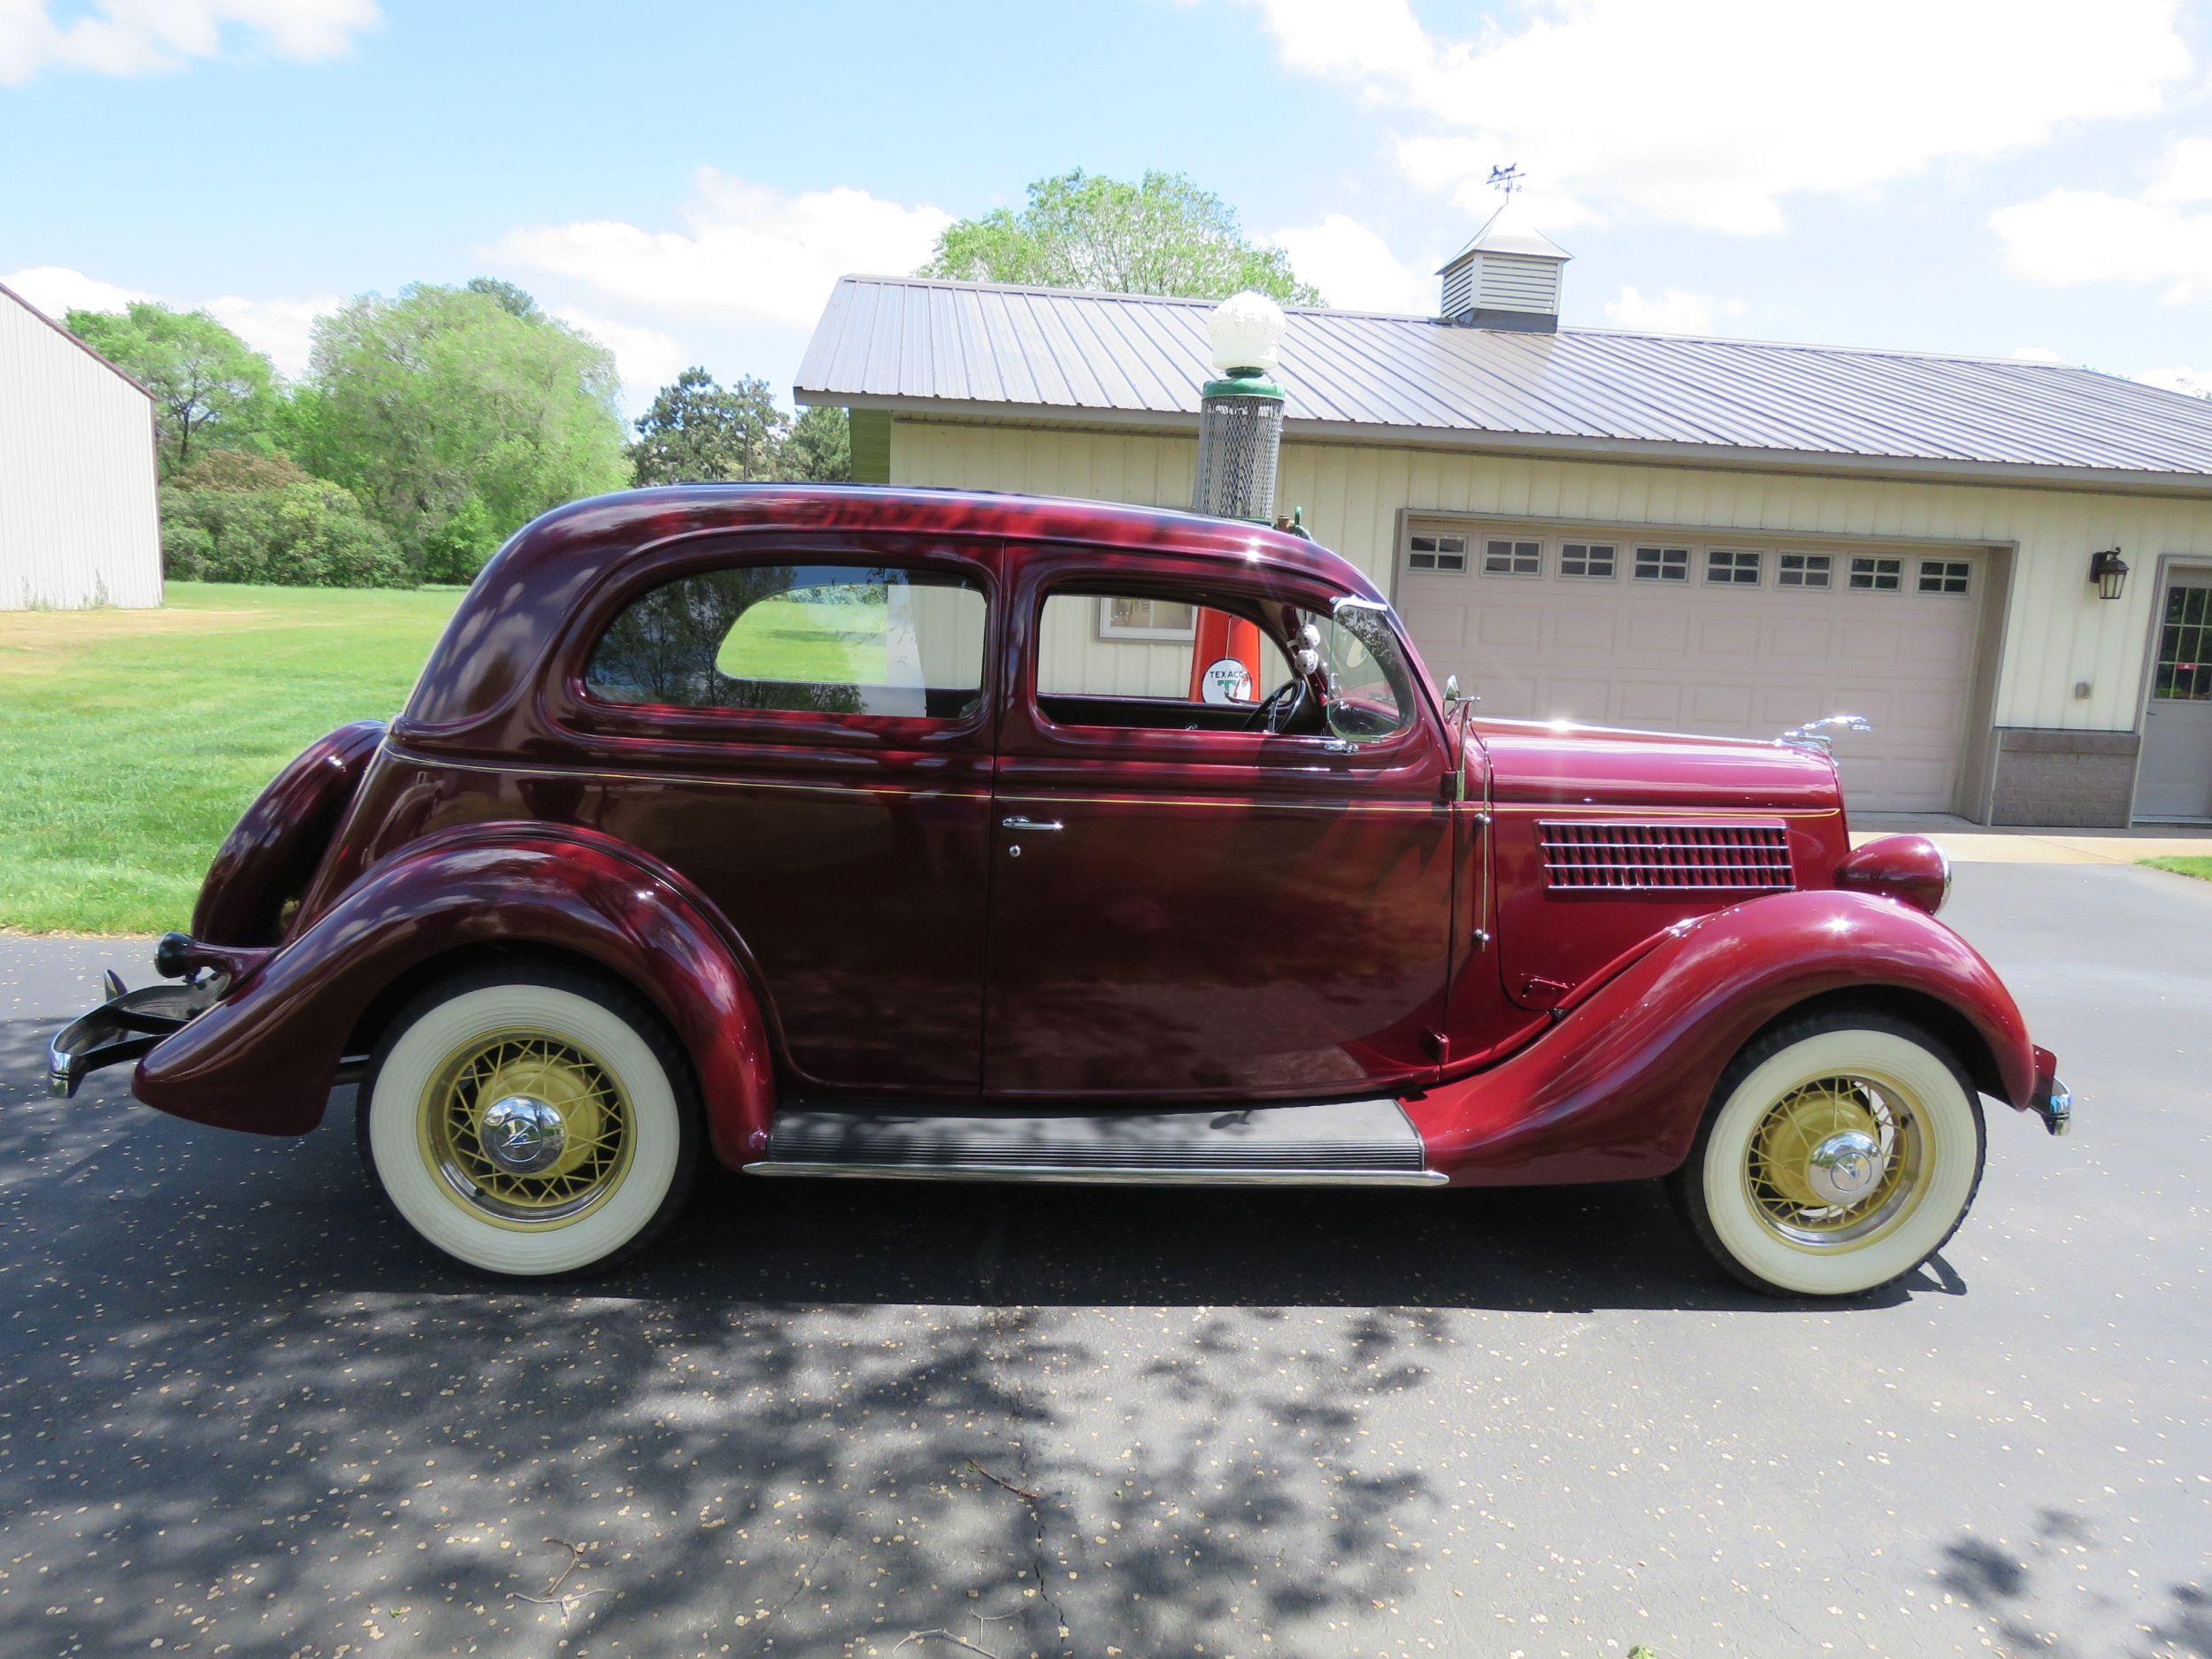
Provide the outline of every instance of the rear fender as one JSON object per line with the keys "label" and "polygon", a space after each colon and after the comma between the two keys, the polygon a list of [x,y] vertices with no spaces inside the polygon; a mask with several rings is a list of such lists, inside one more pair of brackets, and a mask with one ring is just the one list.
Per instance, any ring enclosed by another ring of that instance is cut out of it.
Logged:
{"label": "rear fender", "polygon": [[449,953],[482,946],[546,947],[593,961],[648,998],[668,1020],[695,1067],[716,1154],[733,1164],[760,1154],[774,1102],[769,1037],[739,950],[689,884],[621,842],[589,832],[511,823],[472,825],[423,840],[371,871],[288,944],[250,971],[221,1002],[159,1044],[139,1063],[133,1091],[144,1103],[191,1120],[268,1134],[303,1134],[320,1122],[338,1066],[362,1013],[403,977]]}
{"label": "rear fender", "polygon": [[1578,1003],[1540,1039],[1494,1066],[1404,1102],[1426,1145],[1429,1166],[1465,1185],[1642,1179],[1667,1173],[1685,1162],[1714,1088],[1729,1061],[1763,1027],[1800,1005],[1849,995],[1886,1008],[1927,1009],[1980,1086],[2024,1110],[2033,1104],[2038,1061],[2017,1008],[1993,969],[1955,933],[1918,910],[1869,895],[1824,889],[1766,896],[1666,930],[1661,941]]}
{"label": "rear fender", "polygon": [[338,728],[311,745],[285,766],[253,802],[220,844],[204,881],[191,920],[194,939],[213,944],[250,947],[273,945],[281,938],[286,902],[299,898],[309,885],[385,733],[384,721],[359,721]]}

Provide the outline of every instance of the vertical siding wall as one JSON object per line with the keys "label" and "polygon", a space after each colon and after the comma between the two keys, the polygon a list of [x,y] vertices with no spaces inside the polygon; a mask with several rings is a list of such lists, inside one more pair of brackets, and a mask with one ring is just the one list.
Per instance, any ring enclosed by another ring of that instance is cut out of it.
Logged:
{"label": "vertical siding wall", "polygon": [[10,296],[0,292],[0,610],[92,605],[150,606],[161,603],[162,588],[150,407],[146,396]]}
{"label": "vertical siding wall", "polygon": [[[1438,450],[1286,442],[1277,502],[1299,506],[1316,539],[1356,563],[1388,591],[1401,510],[1784,534],[1854,536],[2016,546],[1993,714],[1996,726],[2122,731],[2137,726],[2160,554],[2212,556],[2212,503],[2059,490],[1807,477],[1707,469],[1481,456]],[[892,434],[892,481],[998,488],[1170,506],[1188,505],[1196,446],[1190,437],[972,426],[899,419]],[[2090,552],[2117,545],[2133,570],[2123,601],[2102,602],[2086,580]],[[2087,698],[2073,696],[2076,681],[2089,682]]]}

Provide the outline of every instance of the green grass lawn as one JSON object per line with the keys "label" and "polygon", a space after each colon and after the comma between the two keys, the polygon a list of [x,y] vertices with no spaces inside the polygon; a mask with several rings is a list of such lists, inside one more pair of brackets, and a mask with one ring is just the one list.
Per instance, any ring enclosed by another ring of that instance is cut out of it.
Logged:
{"label": "green grass lawn", "polygon": [[[717,666],[726,674],[766,681],[881,685],[887,678],[888,654],[881,621],[883,607],[776,596],[756,603],[741,614],[719,648]],[[845,626],[857,619],[864,625],[856,629]]]}
{"label": "green grass lawn", "polygon": [[0,929],[27,931],[151,933],[187,925],[206,864],[237,816],[281,765],[314,738],[354,718],[388,718],[400,709],[429,649],[459,598],[459,590],[353,591],[172,583],[161,610],[0,613]]}
{"label": "green grass lawn", "polygon": [[2144,864],[2203,879],[2212,880],[2212,856],[2149,856],[2138,862]]}

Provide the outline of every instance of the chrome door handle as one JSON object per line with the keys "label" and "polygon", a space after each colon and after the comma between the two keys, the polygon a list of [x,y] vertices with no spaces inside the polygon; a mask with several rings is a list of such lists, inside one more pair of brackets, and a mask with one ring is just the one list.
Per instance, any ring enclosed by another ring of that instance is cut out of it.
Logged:
{"label": "chrome door handle", "polygon": [[1002,819],[1002,827],[1010,831],[1023,832],[1057,832],[1065,828],[1062,821],[1036,819],[1017,814]]}

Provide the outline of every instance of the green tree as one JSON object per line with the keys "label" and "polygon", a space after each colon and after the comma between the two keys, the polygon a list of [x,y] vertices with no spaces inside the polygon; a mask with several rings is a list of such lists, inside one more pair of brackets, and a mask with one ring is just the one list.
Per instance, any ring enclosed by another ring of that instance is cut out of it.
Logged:
{"label": "green tree", "polygon": [[849,422],[847,410],[834,405],[810,406],[801,411],[783,446],[783,476],[810,481],[834,482],[849,481],[852,475]]}
{"label": "green tree", "polygon": [[491,298],[511,315],[526,321],[540,320],[543,314],[534,296],[516,284],[495,278],[480,276],[472,279],[465,285],[466,291]]}
{"label": "green tree", "polygon": [[659,391],[645,415],[635,422],[638,436],[628,450],[634,482],[641,486],[673,482],[740,481],[779,477],[778,465],[789,424],[765,380],[747,376],[723,388],[703,367],[692,366]]}
{"label": "green tree", "polygon": [[499,294],[416,284],[393,298],[367,295],[316,323],[309,376],[290,415],[289,434],[311,472],[346,486],[394,535],[424,580],[467,580],[502,539],[534,516],[571,499],[621,487],[626,480],[614,361],[606,349],[542,314],[518,315]]}
{"label": "green tree", "polygon": [[65,320],[69,330],[145,384],[152,391],[156,405],[160,471],[165,477],[186,466],[205,449],[266,449],[279,400],[274,373],[268,359],[207,313],[180,311],[155,302],[137,300],[119,313],[70,310]]}
{"label": "green tree", "polygon": [[1283,250],[1254,246],[1244,239],[1234,210],[1183,174],[1149,171],[1135,184],[1077,171],[1031,183],[1024,209],[1004,208],[954,224],[941,234],[934,256],[918,274],[933,277],[1217,299],[1249,288],[1286,303],[1322,304],[1319,293],[1297,279]]}

